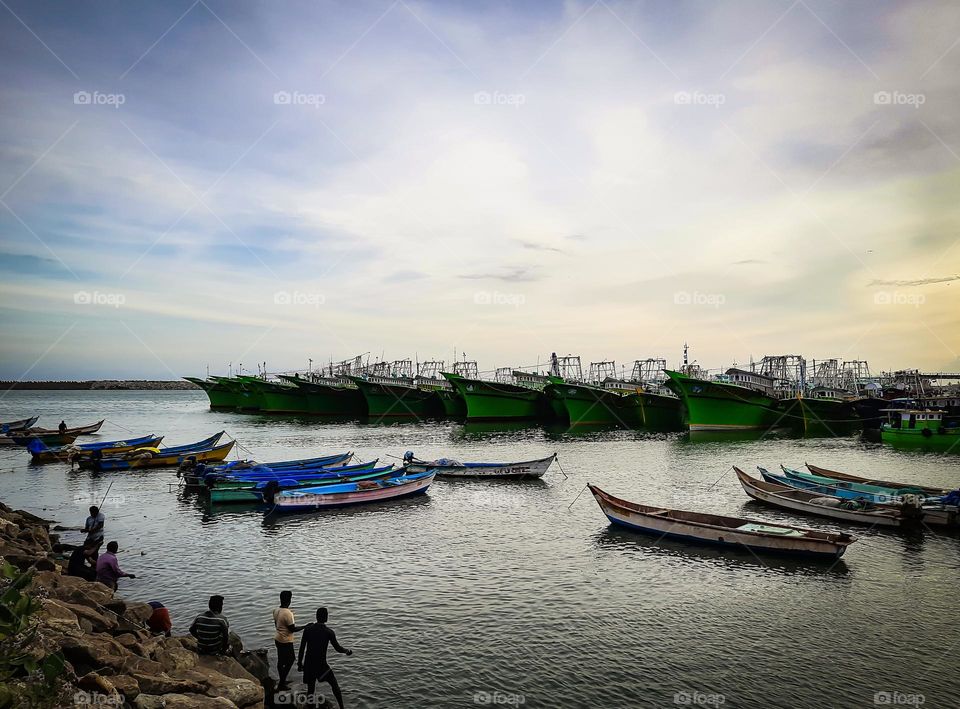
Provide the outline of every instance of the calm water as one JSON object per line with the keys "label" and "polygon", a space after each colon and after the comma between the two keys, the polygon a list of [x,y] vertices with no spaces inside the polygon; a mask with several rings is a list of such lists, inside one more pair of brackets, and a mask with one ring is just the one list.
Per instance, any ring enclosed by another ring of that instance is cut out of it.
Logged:
{"label": "calm water", "polygon": [[59,465],[28,467],[26,453],[0,451],[1,500],[69,525],[81,525],[89,499],[99,500],[113,483],[107,505],[107,538],[121,541],[121,565],[139,578],[121,583],[124,596],[166,602],[181,632],[214,592],[226,596],[225,612],[247,647],[272,646],[271,612],[280,589],[292,589],[298,620],[305,622],[319,604],[330,607],[332,627],[355,656],[332,659],[349,707],[469,707],[523,703],[531,707],[684,706],[717,706],[765,707],[875,706],[875,693],[925,694],[925,706],[957,706],[959,537],[856,529],[859,538],[839,564],[793,562],[706,550],[614,531],[587,491],[568,509],[588,481],[637,501],[843,530],[842,526],[781,513],[748,501],[728,468],[815,463],[845,471],[946,486],[960,482],[960,458],[898,452],[856,439],[691,440],[682,435],[654,436],[625,432],[550,434],[535,426],[507,432],[490,426],[477,430],[452,423],[361,425],[210,412],[203,392],[11,392],[0,400],[0,421],[40,413],[42,425],[83,424],[106,417],[99,440],[153,432],[165,434],[167,445],[195,441],[223,428],[261,461],[354,449],[363,460],[414,450],[420,458],[446,456],[466,460],[520,460],[557,452],[567,479],[555,465],[539,483],[436,482],[426,498],[269,522],[252,509],[211,513],[176,489],[174,472],[164,469],[96,476]]}

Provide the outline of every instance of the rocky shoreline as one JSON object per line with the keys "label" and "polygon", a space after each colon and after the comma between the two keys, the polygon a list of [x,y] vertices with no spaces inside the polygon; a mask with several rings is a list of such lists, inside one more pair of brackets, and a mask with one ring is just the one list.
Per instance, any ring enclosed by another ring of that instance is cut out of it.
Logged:
{"label": "rocky shoreline", "polygon": [[13,390],[187,390],[200,389],[194,384],[184,380],[169,381],[163,380],[88,380],[84,381],[0,381],[0,391]]}
{"label": "rocky shoreline", "polygon": [[[17,581],[9,577],[21,572],[22,593],[35,600],[34,609],[18,634],[0,634],[0,662],[7,663],[15,644],[35,661],[0,684],[0,707],[33,707],[108,706],[136,709],[249,708],[272,706],[272,686],[265,651],[245,652],[238,636],[231,633],[230,656],[207,656],[196,653],[196,640],[190,636],[167,637],[154,634],[144,625],[154,609],[146,603],[123,600],[105,585],[62,574],[63,556],[71,547],[61,544],[57,535],[50,533],[50,522],[23,511],[15,511],[0,503],[0,554],[15,568],[0,583],[0,595],[17,593]],[[63,668],[52,682],[34,667],[54,656]],[[10,676],[10,664],[0,668]]]}

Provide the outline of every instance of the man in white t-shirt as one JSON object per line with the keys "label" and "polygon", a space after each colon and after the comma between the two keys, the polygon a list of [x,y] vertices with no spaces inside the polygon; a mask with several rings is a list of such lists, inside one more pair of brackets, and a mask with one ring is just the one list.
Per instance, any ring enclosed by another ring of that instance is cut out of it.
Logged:
{"label": "man in white t-shirt", "polygon": [[273,617],[276,631],[275,636],[275,643],[277,651],[277,668],[279,680],[277,691],[288,690],[287,675],[297,660],[294,647],[294,634],[306,626],[297,627],[295,623],[294,613],[290,607],[293,592],[286,590],[280,593],[280,606],[273,611]]}
{"label": "man in white t-shirt", "polygon": [[85,521],[82,531],[87,533],[86,541],[91,543],[95,548],[95,554],[103,543],[105,518],[103,514],[96,505],[89,508],[90,515]]}

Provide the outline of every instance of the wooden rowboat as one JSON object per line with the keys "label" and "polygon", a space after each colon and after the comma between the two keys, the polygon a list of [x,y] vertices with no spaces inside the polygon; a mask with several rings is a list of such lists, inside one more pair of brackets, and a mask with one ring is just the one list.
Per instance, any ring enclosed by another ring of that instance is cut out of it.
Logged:
{"label": "wooden rowboat", "polygon": [[35,424],[39,418],[39,416],[34,416],[29,418],[23,419],[16,421],[0,423],[0,433],[5,434],[22,430],[29,428]]}
{"label": "wooden rowboat", "polygon": [[810,492],[766,480],[758,480],[735,467],[733,468],[746,494],[756,500],[781,508],[827,518],[862,524],[890,527],[897,527],[916,522],[903,516],[896,507],[859,503],[816,492]]}
{"label": "wooden rowboat", "polygon": [[[851,494],[865,497],[874,502],[886,504],[894,504],[902,502],[902,498],[910,496],[922,499],[929,498],[933,501],[939,502],[943,494],[929,495],[918,488],[898,488],[884,487],[876,484],[842,481],[809,473],[794,470],[781,465],[781,469],[785,477],[792,480],[839,489]],[[840,495],[845,497],[849,495]]]}
{"label": "wooden rowboat", "polygon": [[358,481],[396,477],[397,472],[393,464],[377,468],[370,466],[357,470],[358,466],[350,466],[351,470],[334,469],[329,472],[306,478],[284,478],[262,481],[224,481],[207,490],[206,494],[210,504],[243,503],[261,503],[282,491],[326,486]]}
{"label": "wooden rowboat", "polygon": [[141,447],[158,447],[162,441],[164,437],[151,434],[137,438],[118,441],[99,441],[95,443],[81,444],[51,448],[32,454],[32,463],[38,463],[82,461],[91,457],[96,453],[105,456],[123,453]]}
{"label": "wooden rowboat", "polygon": [[522,479],[536,479],[542,477],[558,455],[555,453],[550,456],[541,459],[511,463],[461,463],[454,461],[442,459],[430,462],[413,459],[404,465],[407,473],[417,473],[429,470],[435,471],[437,477],[458,478]]}
{"label": "wooden rowboat", "polygon": [[[62,433],[76,436],[93,434],[98,432],[104,423],[105,419],[95,423],[83,426],[66,428]],[[30,428],[24,433],[35,434],[55,434],[62,432],[58,429]]]}
{"label": "wooden rowboat", "polygon": [[120,470],[177,466],[185,462],[193,464],[202,462],[221,461],[225,459],[234,446],[235,440],[211,449],[193,451],[169,452],[174,449],[165,450],[155,454],[148,449],[136,449],[119,457],[92,459],[93,467],[99,471]]}
{"label": "wooden rowboat", "polygon": [[58,433],[34,435],[26,432],[17,432],[8,436],[0,436],[0,446],[27,446],[34,441],[38,441],[45,446],[60,446],[72,444],[76,439],[77,435],[66,435]]}
{"label": "wooden rowboat", "polygon": [[882,480],[863,478],[823,468],[807,463],[806,466],[811,473],[824,477],[847,482],[875,485],[888,488],[899,489],[904,489],[912,491],[920,491],[929,496],[941,496],[946,494],[950,491],[940,488],[930,487],[914,484],[899,482],[891,482]]}
{"label": "wooden rowboat", "polygon": [[273,497],[273,507],[270,513],[300,513],[352,505],[372,503],[398,499],[426,493],[435,476],[432,470],[420,473],[401,475],[380,480],[370,480],[283,491]]}
{"label": "wooden rowboat", "polygon": [[678,539],[696,543],[732,547],[743,547],[754,552],[839,559],[855,539],[847,534],[837,534],[759,521],[643,505],[615,497],[592,485],[588,485],[603,512],[612,523],[642,533]]}

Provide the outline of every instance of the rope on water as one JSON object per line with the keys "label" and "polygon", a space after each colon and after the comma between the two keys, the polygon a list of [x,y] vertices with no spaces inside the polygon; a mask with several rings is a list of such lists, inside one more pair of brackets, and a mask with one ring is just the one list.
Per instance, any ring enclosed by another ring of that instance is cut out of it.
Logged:
{"label": "rope on water", "polygon": [[559,456],[555,454],[555,463],[556,461],[558,467],[566,480],[570,477],[565,473],[559,460]]}
{"label": "rope on water", "polygon": [[570,504],[567,509],[569,511],[579,498],[582,494],[587,488],[589,484],[585,484],[578,494]]}

